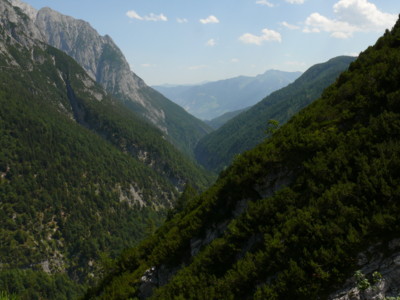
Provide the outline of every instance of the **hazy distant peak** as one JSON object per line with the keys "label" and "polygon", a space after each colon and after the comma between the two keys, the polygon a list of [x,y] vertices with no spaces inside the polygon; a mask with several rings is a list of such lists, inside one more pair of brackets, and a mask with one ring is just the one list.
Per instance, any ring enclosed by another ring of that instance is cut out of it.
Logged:
{"label": "hazy distant peak", "polygon": [[261,76],[265,74],[300,74],[303,72],[297,71],[285,71],[274,69],[271,69],[267,70],[263,73],[256,76]]}

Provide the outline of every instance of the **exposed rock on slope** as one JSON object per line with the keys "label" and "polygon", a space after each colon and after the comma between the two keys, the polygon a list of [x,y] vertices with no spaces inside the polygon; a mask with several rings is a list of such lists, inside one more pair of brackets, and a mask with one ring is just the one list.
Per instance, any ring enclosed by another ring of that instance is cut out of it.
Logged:
{"label": "exposed rock on slope", "polygon": [[[75,60],[63,52],[44,43],[34,24],[23,12],[5,0],[0,0],[0,198],[0,290],[8,290],[7,282],[1,280],[14,270],[20,277],[9,284],[24,285],[23,291],[28,290],[31,281],[21,284],[23,274],[28,274],[61,273],[78,282],[89,282],[100,268],[100,253],[107,252],[113,256],[129,245],[134,244],[161,222],[166,208],[171,207],[178,195],[178,191],[188,180],[195,183],[208,182],[208,177],[164,138],[162,132],[111,97],[99,84],[95,82]],[[40,298],[28,293],[23,299]]]}
{"label": "exposed rock on slope", "polygon": [[212,130],[204,123],[190,115],[181,108],[145,84],[131,69],[122,52],[108,35],[104,36],[99,35],[87,22],[63,15],[49,8],[43,8],[36,14],[35,23],[43,34],[47,43],[65,52],[76,60],[88,73],[94,79],[104,87],[106,91],[123,102],[126,106],[145,118],[161,130],[171,142],[181,150],[192,156],[192,151],[200,138]]}
{"label": "exposed rock on slope", "polygon": [[[36,43],[37,40],[43,40],[44,38],[41,32],[31,21],[21,9],[14,9],[7,0],[2,0],[4,1],[0,1],[0,12],[1,10],[0,21],[1,29],[3,34],[6,33],[11,43],[16,42],[21,44],[25,46],[31,46]],[[32,9],[28,11],[32,14],[36,11]],[[0,42],[4,43],[4,40]]]}
{"label": "exposed rock on slope", "polygon": [[[35,21],[36,26],[43,32],[47,43],[65,52],[76,60],[87,72],[91,77],[102,85],[109,92],[115,95],[130,95],[132,101],[137,101],[140,105],[145,106],[146,104],[138,92],[138,89],[145,86],[144,82],[131,71],[127,62],[122,53],[109,36],[102,36],[85,21],[75,19],[71,17],[63,15],[47,7],[39,10],[36,16]],[[155,110],[155,108],[149,107],[149,109]]]}
{"label": "exposed rock on slope", "polygon": [[388,242],[382,243],[372,246],[366,251],[359,254],[357,264],[360,269],[360,278],[352,277],[347,280],[344,288],[330,295],[329,300],[381,300],[400,296],[400,239],[395,239]]}

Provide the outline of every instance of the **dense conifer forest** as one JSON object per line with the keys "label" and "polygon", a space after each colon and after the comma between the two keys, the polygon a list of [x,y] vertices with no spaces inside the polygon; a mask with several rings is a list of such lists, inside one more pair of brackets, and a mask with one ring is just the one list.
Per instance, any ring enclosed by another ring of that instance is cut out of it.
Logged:
{"label": "dense conifer forest", "polygon": [[[6,12],[1,19],[0,38],[0,182],[0,291],[17,295],[22,299],[75,299],[82,294],[86,286],[95,282],[109,260],[121,253],[127,247],[131,247],[161,224],[188,183],[201,190],[213,182],[213,177],[167,141],[162,132],[112,98],[71,58],[62,52],[29,37],[29,19],[19,9],[13,8],[6,0],[3,4]],[[14,14],[21,19],[19,24],[7,20],[7,14]]]}
{"label": "dense conifer forest", "polygon": [[[327,64],[314,66],[292,85],[267,97],[255,107],[227,123],[235,125],[212,134],[221,150],[214,158],[206,136],[197,147],[197,159],[211,170],[223,170],[214,184],[215,176],[195,163],[193,150],[201,136],[211,128],[189,115],[151,88],[144,87],[140,96],[167,112],[166,120],[170,136],[141,115],[137,106],[104,90],[75,60],[59,50],[44,43],[31,19],[7,0],[0,0],[0,151],[0,299],[208,299],[326,299],[356,273],[358,285],[378,276],[376,272],[365,275],[358,270],[358,254],[379,245],[384,257],[395,253],[389,244],[400,236],[400,21],[357,58],[341,57],[330,60]],[[233,131],[246,148],[233,149]],[[118,57],[106,51],[104,56],[112,65]],[[227,139],[218,139],[219,132],[230,132]]]}
{"label": "dense conifer forest", "polygon": [[123,299],[147,296],[152,299],[326,299],[330,293],[341,286],[356,270],[356,254],[379,241],[383,244],[398,235],[400,223],[399,215],[400,183],[400,143],[398,139],[400,128],[400,21],[392,30],[387,32],[371,47],[364,51],[321,97],[294,117],[256,148],[237,157],[232,165],[221,174],[216,184],[204,193],[188,201],[183,211],[177,214],[137,247],[125,252],[98,286],[87,293],[86,299]]}
{"label": "dense conifer forest", "polygon": [[269,134],[267,131],[269,120],[277,120],[281,126],[285,123],[296,113],[320,97],[324,89],[334,82],[340,74],[347,69],[349,65],[356,58],[347,56],[341,56],[313,66],[301,75],[296,81],[266,97],[258,103],[229,121],[216,131],[212,132],[201,139],[197,145],[195,151],[197,160],[208,169],[219,172],[231,164],[235,156],[253,148],[264,140]]}

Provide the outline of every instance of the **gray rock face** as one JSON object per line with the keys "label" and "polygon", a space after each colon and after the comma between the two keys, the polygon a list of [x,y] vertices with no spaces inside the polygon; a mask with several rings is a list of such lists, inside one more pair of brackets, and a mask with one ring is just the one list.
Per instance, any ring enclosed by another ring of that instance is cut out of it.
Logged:
{"label": "gray rock face", "polygon": [[[366,281],[368,281],[369,287],[362,287],[357,281],[355,277],[349,278],[342,289],[331,294],[328,300],[371,300],[390,299],[390,297],[396,297],[400,296],[400,239],[395,239],[386,244],[378,244],[369,248],[368,250],[358,254],[358,264],[360,268],[361,274],[363,274]],[[373,278],[373,272],[377,272],[382,276],[379,280]]]}
{"label": "gray rock face", "polygon": [[12,0],[10,1],[12,5],[19,8],[33,21],[35,20],[36,16],[38,11],[34,8],[28,4],[25,3],[19,0]]}
{"label": "gray rock face", "polygon": [[[21,38],[31,37],[65,52],[73,58],[83,67],[90,77],[102,86],[112,96],[125,104],[127,108],[138,114],[161,130],[165,139],[190,156],[194,157],[193,150],[198,141],[212,129],[207,125],[189,114],[183,109],[145,84],[143,80],[131,71],[130,67],[122,52],[108,35],[102,36],[87,22],[63,15],[49,8],[43,8],[38,11],[19,0],[1,0],[1,5],[11,7],[10,1],[16,6],[21,16],[8,16],[8,12],[3,6],[0,19],[15,20],[15,24],[21,24],[21,20],[16,18],[24,18],[29,27]],[[15,36],[22,39],[13,32],[13,28],[9,28],[9,36]],[[4,48],[0,42],[0,51]]]}
{"label": "gray rock face", "polygon": [[56,48],[60,49],[75,59],[87,72],[90,76],[104,87],[107,92],[117,96],[124,101],[132,101],[141,107],[141,113],[154,124],[166,133],[165,120],[165,116],[163,110],[154,106],[148,101],[144,97],[140,92],[141,88],[147,87],[143,80],[131,71],[129,65],[121,51],[109,36],[102,36],[87,22],[63,15],[49,8],[43,8],[37,12],[35,20],[36,25],[44,35],[45,42]]}
{"label": "gray rock face", "polygon": [[[95,80],[103,86],[108,93],[118,96],[124,101],[132,101],[140,107],[141,114],[163,131],[167,132],[165,125],[165,114],[163,110],[155,107],[144,97],[140,91],[141,88],[147,87],[143,80],[130,70],[130,67],[123,54],[113,41],[108,35],[102,37],[88,22],[63,15],[47,7],[38,11],[29,5],[19,0],[9,0],[12,2],[4,1],[0,3],[2,13],[0,18],[8,20],[16,24],[25,24],[26,28],[25,33],[33,39],[39,40],[54,47],[63,51],[73,58],[84,68],[91,78]],[[17,14],[14,9],[5,9],[11,3],[21,11],[21,15]],[[28,46],[29,41],[23,41],[20,36],[18,42]],[[14,34],[10,28],[10,35]]]}
{"label": "gray rock face", "polygon": [[[24,46],[31,46],[37,44],[37,40],[43,41],[44,40],[43,36],[36,26],[32,22],[29,16],[30,14],[34,14],[34,9],[27,6],[25,8],[21,8],[22,4],[19,2],[15,3],[7,0],[2,0],[0,3],[0,24],[3,29],[1,33],[4,36],[8,36],[11,40],[11,44],[16,42]],[[17,6],[16,10],[13,6]],[[4,42],[0,40],[0,44]]]}

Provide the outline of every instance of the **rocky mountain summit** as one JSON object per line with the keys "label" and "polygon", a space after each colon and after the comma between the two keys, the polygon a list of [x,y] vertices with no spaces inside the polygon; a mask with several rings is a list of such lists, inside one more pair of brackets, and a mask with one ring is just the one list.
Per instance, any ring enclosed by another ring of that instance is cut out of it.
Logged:
{"label": "rocky mountain summit", "polygon": [[[114,255],[129,245],[133,245],[156,227],[164,218],[166,209],[172,206],[186,183],[207,183],[210,178],[188,158],[167,141],[162,132],[107,93],[76,61],[65,53],[45,43],[43,36],[31,19],[19,8],[12,6],[8,0],[0,0],[0,242],[0,295],[4,290],[22,294],[21,299],[62,299],[48,292],[58,290],[53,287],[38,290],[37,286],[43,286],[43,282],[50,282],[62,276],[66,294],[69,289],[66,283],[75,286],[77,291],[82,289],[81,284],[92,281],[100,267],[100,253],[113,251]],[[35,287],[37,278],[45,278]]]}
{"label": "rocky mountain summit", "polygon": [[36,31],[40,34],[44,42],[63,51],[76,60],[97,83],[101,84],[110,95],[124,103],[127,107],[143,117],[164,133],[165,137],[177,147],[188,155],[192,155],[192,151],[199,139],[212,130],[209,126],[192,116],[183,109],[145,84],[143,80],[132,71],[123,53],[108,35],[102,36],[86,21],[78,20],[55,11],[47,7],[43,8],[38,11],[19,0],[11,0],[13,4],[18,7],[29,16],[37,27]]}
{"label": "rocky mountain summit", "polygon": [[[0,1],[0,17],[1,33],[4,37],[8,36],[10,40],[8,42],[12,43],[16,42],[26,46],[32,45],[38,40],[45,40],[41,32],[29,19],[26,15],[34,15],[34,8],[27,8],[27,5],[23,5],[20,1],[17,2],[22,9],[16,10],[12,7],[8,1]],[[3,39],[4,40],[0,40],[0,44],[4,45],[7,40]],[[4,52],[4,46],[0,48]],[[23,33],[29,33],[27,35]]]}
{"label": "rocky mountain summit", "polygon": [[131,71],[128,63],[120,50],[108,35],[102,36],[87,22],[63,15],[47,7],[39,10],[35,18],[35,24],[44,35],[46,43],[63,51],[75,59],[87,72],[91,77],[103,86],[106,90],[112,94],[121,94],[133,101],[137,102],[148,109],[147,116],[155,123],[163,121],[163,114],[144,100],[142,96],[138,91],[141,88],[146,86],[142,79]]}
{"label": "rocky mountain summit", "polygon": [[[34,30],[44,42],[65,52],[76,60],[86,71],[92,78],[104,86],[107,91],[113,94],[119,94],[123,95],[130,100],[138,103],[147,109],[146,117],[156,124],[161,124],[164,120],[164,115],[161,110],[158,110],[145,101],[143,97],[138,91],[141,88],[146,86],[142,79],[131,71],[128,63],[120,50],[109,36],[101,36],[88,22],[63,15],[47,7],[43,8],[38,11],[29,5],[19,0],[12,0],[11,3],[15,6],[19,7],[25,14],[29,16],[36,26]],[[167,128],[160,126],[165,130]]]}

